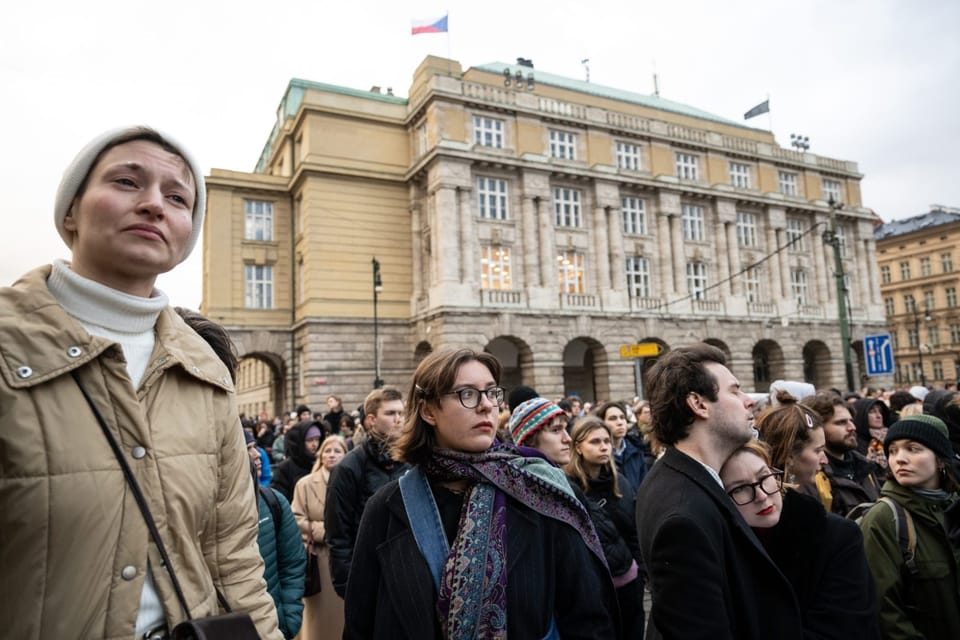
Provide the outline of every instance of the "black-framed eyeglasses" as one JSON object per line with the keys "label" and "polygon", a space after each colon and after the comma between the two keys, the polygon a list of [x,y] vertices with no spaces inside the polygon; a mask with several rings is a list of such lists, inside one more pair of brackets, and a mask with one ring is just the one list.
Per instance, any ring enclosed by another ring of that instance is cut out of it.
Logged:
{"label": "black-framed eyeglasses", "polygon": [[727,491],[728,496],[734,501],[734,503],[741,506],[746,505],[754,501],[757,487],[767,495],[772,495],[781,490],[783,471],[776,469],[772,469],[769,473],[762,476],[755,482],[737,486]]}
{"label": "black-framed eyeglasses", "polygon": [[469,409],[473,409],[480,405],[482,395],[486,396],[489,401],[498,407],[503,403],[505,391],[502,387],[492,387],[482,390],[472,387],[465,387],[448,392],[440,395],[457,395],[463,407]]}

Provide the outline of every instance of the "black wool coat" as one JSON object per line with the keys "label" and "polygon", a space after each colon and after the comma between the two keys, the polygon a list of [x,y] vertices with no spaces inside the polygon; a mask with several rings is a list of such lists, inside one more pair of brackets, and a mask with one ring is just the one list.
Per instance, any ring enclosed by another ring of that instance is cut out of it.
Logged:
{"label": "black wool coat", "polygon": [[[618,612],[613,585],[603,561],[594,555],[571,526],[541,515],[508,497],[506,532],[507,568],[507,629],[509,638],[542,638],[549,628],[551,617],[555,617],[558,633],[565,640],[617,637]],[[379,640],[403,639],[426,640],[440,637],[440,627],[436,612],[437,594],[429,568],[418,548],[405,509],[397,481],[392,481],[376,493],[368,502],[361,521],[346,592],[344,640],[375,638]]]}
{"label": "black wool coat", "polygon": [[768,555],[754,533],[746,524],[718,481],[696,460],[670,446],[646,477],[638,492],[636,517],[641,553],[646,565],[652,600],[647,639],[698,640],[801,640],[801,615],[790,584]]}

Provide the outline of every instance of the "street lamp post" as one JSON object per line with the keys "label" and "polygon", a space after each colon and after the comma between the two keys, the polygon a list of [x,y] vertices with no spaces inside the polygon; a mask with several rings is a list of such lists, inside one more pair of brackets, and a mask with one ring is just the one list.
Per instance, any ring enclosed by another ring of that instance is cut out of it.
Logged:
{"label": "street lamp post", "polygon": [[[917,311],[915,302],[913,308],[914,325],[917,341],[917,350],[920,373],[920,377],[921,385],[925,387],[927,384],[923,364],[923,354],[920,330],[920,317]],[[924,319],[927,323],[932,320],[929,310],[925,308]]]}
{"label": "street lamp post", "polygon": [[381,379],[379,346],[378,325],[378,297],[383,289],[380,270],[380,263],[374,256],[372,259],[373,281],[373,296],[374,344],[375,376],[373,385],[376,390],[384,386],[383,380]]}
{"label": "street lamp post", "polygon": [[838,318],[841,335],[841,345],[843,356],[846,381],[848,390],[852,391],[856,389],[855,385],[851,353],[849,320],[847,312],[847,288],[842,259],[840,238],[837,233],[837,225],[836,212],[843,207],[842,203],[835,202],[832,197],[829,201],[830,213],[830,228],[823,233],[823,241],[833,248],[838,308]]}

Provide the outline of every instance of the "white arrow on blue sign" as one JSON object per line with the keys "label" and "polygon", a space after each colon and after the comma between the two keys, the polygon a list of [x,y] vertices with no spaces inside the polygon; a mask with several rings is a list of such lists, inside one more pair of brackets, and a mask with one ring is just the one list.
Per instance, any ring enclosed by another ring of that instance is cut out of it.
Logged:
{"label": "white arrow on blue sign", "polygon": [[864,355],[866,363],[866,374],[870,376],[885,375],[892,374],[894,369],[892,346],[889,334],[877,334],[864,337]]}

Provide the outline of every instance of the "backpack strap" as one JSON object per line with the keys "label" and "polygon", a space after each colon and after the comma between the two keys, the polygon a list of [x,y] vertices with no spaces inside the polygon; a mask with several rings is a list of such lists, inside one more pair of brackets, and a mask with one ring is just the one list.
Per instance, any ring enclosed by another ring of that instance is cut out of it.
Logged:
{"label": "backpack strap", "polygon": [[899,503],[887,496],[882,496],[878,501],[883,502],[890,508],[894,519],[899,545],[904,561],[905,568],[911,577],[916,576],[918,572],[915,559],[915,553],[917,541],[915,525],[911,516]]}
{"label": "backpack strap", "polygon": [[257,484],[259,493],[267,504],[272,516],[275,531],[276,543],[279,544],[281,527],[282,509],[278,499],[271,488]]}
{"label": "backpack strap", "polygon": [[429,566],[435,587],[439,590],[443,568],[450,553],[449,546],[436,503],[431,492],[427,478],[418,465],[406,472],[399,480],[399,486],[404,505],[418,548]]}

